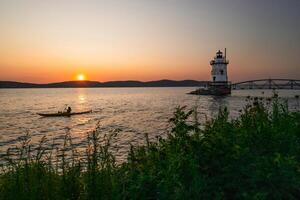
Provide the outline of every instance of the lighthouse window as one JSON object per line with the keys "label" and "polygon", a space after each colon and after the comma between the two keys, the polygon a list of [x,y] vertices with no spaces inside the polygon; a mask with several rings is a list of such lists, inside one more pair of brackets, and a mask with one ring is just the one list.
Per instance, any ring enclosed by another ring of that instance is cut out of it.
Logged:
{"label": "lighthouse window", "polygon": [[221,75],[225,74],[224,73],[224,71],[222,70],[220,70]]}

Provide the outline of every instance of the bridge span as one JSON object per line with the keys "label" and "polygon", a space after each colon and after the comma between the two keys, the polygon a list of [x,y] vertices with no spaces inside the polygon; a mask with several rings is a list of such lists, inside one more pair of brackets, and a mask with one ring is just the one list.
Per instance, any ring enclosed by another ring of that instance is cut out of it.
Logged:
{"label": "bridge span", "polygon": [[287,89],[300,90],[300,80],[290,79],[260,79],[256,80],[252,80],[235,83],[231,84],[231,88],[232,90],[255,89],[277,89],[275,90],[282,89]]}

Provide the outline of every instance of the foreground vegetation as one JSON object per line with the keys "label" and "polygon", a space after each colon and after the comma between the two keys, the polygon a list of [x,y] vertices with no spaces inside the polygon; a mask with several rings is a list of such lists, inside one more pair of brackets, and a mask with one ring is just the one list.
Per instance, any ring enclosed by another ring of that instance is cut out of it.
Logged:
{"label": "foreground vegetation", "polygon": [[174,125],[167,138],[158,138],[156,142],[151,142],[146,138],[146,145],[141,147],[131,147],[127,162],[117,165],[114,157],[109,149],[111,136],[106,136],[103,143],[103,133],[97,129],[91,133],[87,139],[88,145],[84,157],[79,157],[67,134],[64,147],[56,152],[54,159],[54,149],[44,149],[42,143],[33,154],[30,145],[26,137],[17,153],[18,159],[10,153],[5,157],[7,164],[3,168],[0,177],[0,199],[300,199],[300,112],[289,112],[286,105],[281,104],[275,99],[272,108],[268,109],[257,99],[243,110],[240,117],[233,120],[228,118],[228,113],[226,109],[221,110],[216,118],[211,121],[201,125],[196,121],[197,113],[187,110],[183,107],[178,107],[174,113],[174,117],[170,121]]}

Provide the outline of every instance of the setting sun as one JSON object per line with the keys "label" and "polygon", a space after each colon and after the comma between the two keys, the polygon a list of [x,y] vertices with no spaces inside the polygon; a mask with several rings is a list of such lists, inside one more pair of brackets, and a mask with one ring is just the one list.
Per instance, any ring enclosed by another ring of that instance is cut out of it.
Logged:
{"label": "setting sun", "polygon": [[85,75],[81,74],[78,74],[77,76],[77,80],[81,81],[85,80]]}

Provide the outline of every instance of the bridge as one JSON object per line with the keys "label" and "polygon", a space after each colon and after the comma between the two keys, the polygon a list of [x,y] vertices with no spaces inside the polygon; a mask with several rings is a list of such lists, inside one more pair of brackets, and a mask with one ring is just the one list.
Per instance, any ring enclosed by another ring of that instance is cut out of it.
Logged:
{"label": "bridge", "polygon": [[300,80],[290,79],[260,79],[256,80],[252,80],[235,83],[231,84],[231,88],[232,90],[255,89],[277,89],[275,90],[282,89],[287,89],[300,90]]}

